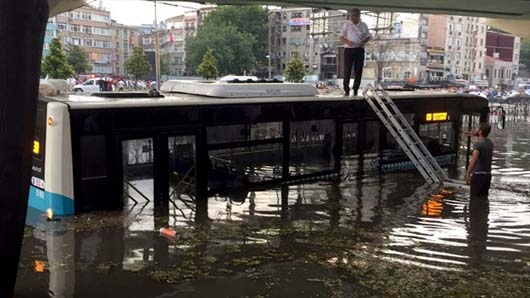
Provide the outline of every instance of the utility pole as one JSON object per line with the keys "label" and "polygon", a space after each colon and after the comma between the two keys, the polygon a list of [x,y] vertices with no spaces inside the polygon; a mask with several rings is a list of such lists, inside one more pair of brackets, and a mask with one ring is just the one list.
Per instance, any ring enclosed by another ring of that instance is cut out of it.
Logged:
{"label": "utility pole", "polygon": [[159,41],[158,30],[157,9],[157,1],[155,0],[154,3],[154,8],[155,28],[155,78],[157,84],[157,88],[159,88],[160,84],[159,80],[160,72],[160,64]]}
{"label": "utility pole", "polygon": [[272,78],[271,61],[271,27],[272,23],[271,18],[272,13],[270,12],[269,11],[268,18],[269,22],[268,27],[268,78],[270,79]]}

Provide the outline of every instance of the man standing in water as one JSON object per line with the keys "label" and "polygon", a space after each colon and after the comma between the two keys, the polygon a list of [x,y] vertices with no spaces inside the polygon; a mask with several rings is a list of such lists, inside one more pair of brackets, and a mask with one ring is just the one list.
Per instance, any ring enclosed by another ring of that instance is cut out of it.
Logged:
{"label": "man standing in water", "polygon": [[486,123],[481,123],[478,129],[474,134],[479,137],[478,142],[474,144],[474,148],[469,166],[466,175],[466,184],[470,184],[470,188],[471,196],[487,196],[491,182],[491,169],[493,149],[493,143],[488,137],[492,127]]}
{"label": "man standing in water", "polygon": [[354,84],[353,86],[354,96],[358,96],[357,95],[361,80],[364,62],[365,51],[364,48],[365,43],[369,41],[371,37],[366,23],[360,21],[360,10],[356,8],[351,11],[351,20],[347,22],[343,25],[340,38],[340,42],[345,45],[344,54],[344,73],[343,84],[345,96],[349,96],[350,92],[350,88],[349,86],[352,68],[352,64],[354,68]]}

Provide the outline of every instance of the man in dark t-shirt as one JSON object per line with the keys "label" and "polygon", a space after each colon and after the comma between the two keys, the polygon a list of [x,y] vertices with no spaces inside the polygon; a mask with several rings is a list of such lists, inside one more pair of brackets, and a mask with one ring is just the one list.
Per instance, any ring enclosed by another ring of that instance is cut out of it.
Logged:
{"label": "man in dark t-shirt", "polygon": [[480,196],[487,195],[491,184],[491,169],[493,150],[493,144],[491,140],[487,138],[491,130],[491,126],[486,123],[481,123],[476,133],[479,138],[478,142],[474,144],[474,148],[472,156],[466,175],[466,184],[470,184],[471,195],[478,195]]}

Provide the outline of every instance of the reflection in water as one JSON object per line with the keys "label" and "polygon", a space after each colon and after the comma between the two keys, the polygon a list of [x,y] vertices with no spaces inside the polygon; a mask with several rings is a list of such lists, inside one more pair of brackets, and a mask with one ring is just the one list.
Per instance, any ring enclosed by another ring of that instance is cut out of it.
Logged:
{"label": "reflection in water", "polygon": [[489,201],[487,196],[471,196],[468,211],[468,222],[467,226],[468,236],[468,242],[470,261],[470,265],[475,266],[480,265],[483,257],[483,255],[486,250],[488,230]]}
{"label": "reflection in water", "polygon": [[[32,236],[25,237],[16,292],[23,296],[33,297],[50,295],[54,297],[90,297],[99,296],[156,297],[161,295],[185,297],[218,297],[220,293],[229,297],[268,295],[274,297],[333,296],[323,281],[338,279],[338,273],[314,261],[316,247],[322,244],[323,255],[332,259],[351,252],[357,261],[363,261],[366,255],[363,245],[371,245],[370,253],[381,259],[435,269],[462,270],[472,267],[481,270],[520,272],[528,268],[524,260],[530,260],[530,203],[528,199],[530,176],[530,130],[527,124],[509,123],[505,131],[495,130],[491,133],[495,143],[495,173],[489,198],[469,198],[468,193],[447,189],[430,189],[416,173],[394,173],[377,176],[370,174],[351,175],[339,182],[332,181],[295,185],[283,185],[268,189],[243,189],[239,192],[207,198],[196,197],[192,205],[184,196],[165,208],[154,208],[152,204],[130,206],[122,213],[87,214],[58,222],[47,222],[40,214]],[[177,231],[176,239],[163,238],[158,232],[159,227],[169,227]],[[345,297],[354,296],[349,289],[360,289],[344,280],[341,289]],[[39,261],[39,272],[35,270],[35,261]],[[386,296],[377,292],[373,297]]]}

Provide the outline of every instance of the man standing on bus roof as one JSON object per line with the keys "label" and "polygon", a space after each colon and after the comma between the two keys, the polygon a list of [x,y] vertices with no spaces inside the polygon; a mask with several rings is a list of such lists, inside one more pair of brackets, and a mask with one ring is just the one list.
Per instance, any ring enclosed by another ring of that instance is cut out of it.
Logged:
{"label": "man standing on bus roof", "polygon": [[356,8],[351,11],[351,19],[343,25],[340,38],[340,42],[345,45],[344,54],[344,76],[343,84],[345,96],[349,96],[350,92],[350,88],[349,86],[352,68],[353,65],[354,69],[354,84],[353,86],[354,96],[357,96],[358,91],[361,81],[365,55],[364,45],[372,38],[367,25],[360,20],[360,10]]}
{"label": "man standing on bus roof", "polygon": [[492,127],[486,123],[481,123],[478,129],[474,134],[479,137],[478,142],[474,144],[474,148],[469,166],[466,175],[466,184],[470,184],[470,191],[472,196],[487,196],[491,183],[491,169],[493,150],[493,142],[488,137]]}

